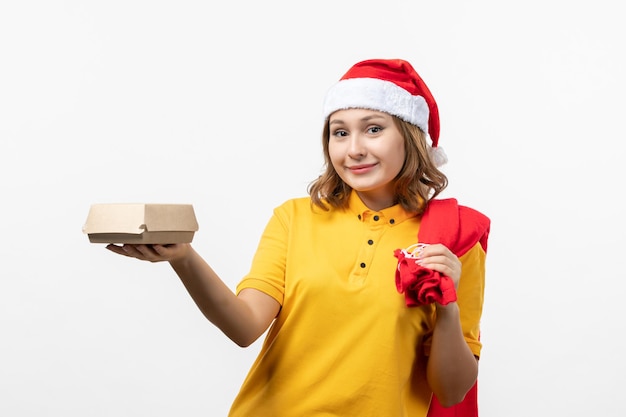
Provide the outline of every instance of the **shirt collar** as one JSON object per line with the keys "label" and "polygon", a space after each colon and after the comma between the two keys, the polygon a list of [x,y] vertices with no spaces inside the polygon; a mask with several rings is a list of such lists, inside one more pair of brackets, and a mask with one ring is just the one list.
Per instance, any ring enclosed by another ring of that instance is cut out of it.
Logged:
{"label": "shirt collar", "polygon": [[355,215],[357,219],[363,222],[373,219],[376,221],[383,221],[392,226],[399,224],[405,220],[416,216],[416,212],[408,212],[399,204],[377,211],[369,209],[363,202],[358,195],[356,191],[352,190],[349,199],[349,210]]}

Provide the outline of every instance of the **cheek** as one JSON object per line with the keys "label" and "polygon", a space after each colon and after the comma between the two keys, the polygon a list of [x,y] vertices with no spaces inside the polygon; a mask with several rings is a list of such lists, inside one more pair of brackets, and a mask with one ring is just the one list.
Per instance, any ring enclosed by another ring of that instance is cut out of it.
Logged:
{"label": "cheek", "polygon": [[336,171],[337,169],[343,165],[343,154],[340,149],[340,147],[335,144],[334,145],[331,141],[328,146],[329,158],[332,164]]}
{"label": "cheek", "polygon": [[390,154],[390,159],[389,159],[393,168],[392,168],[396,175],[399,174],[403,167],[405,162],[406,154],[403,147],[401,146],[399,150],[391,155]]}

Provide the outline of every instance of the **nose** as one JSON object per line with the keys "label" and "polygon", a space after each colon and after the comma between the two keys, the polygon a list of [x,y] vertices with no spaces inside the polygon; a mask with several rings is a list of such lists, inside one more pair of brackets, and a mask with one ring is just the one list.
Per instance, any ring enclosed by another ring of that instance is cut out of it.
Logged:
{"label": "nose", "polygon": [[365,145],[364,147],[364,142],[362,138],[358,135],[351,135],[349,141],[348,152],[348,156],[354,159],[361,159],[367,154]]}

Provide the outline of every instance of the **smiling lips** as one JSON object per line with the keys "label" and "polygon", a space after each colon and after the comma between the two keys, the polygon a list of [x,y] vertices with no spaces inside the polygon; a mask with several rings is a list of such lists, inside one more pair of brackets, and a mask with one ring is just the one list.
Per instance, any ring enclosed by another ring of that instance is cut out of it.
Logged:
{"label": "smiling lips", "polygon": [[354,174],[364,174],[369,172],[378,164],[360,164],[362,165],[357,165],[348,167],[349,171]]}

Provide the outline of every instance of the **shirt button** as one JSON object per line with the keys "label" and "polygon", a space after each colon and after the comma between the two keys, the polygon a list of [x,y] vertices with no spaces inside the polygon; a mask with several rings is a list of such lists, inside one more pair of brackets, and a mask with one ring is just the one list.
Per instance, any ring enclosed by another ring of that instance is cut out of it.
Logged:
{"label": "shirt button", "polygon": [[380,219],[378,215],[376,215],[373,217],[374,221],[378,221]]}
{"label": "shirt button", "polygon": [[370,245],[373,245],[374,241],[373,243],[373,240],[369,239],[371,240],[369,240],[366,242]]}
{"label": "shirt button", "polygon": [[390,219],[390,224],[394,224],[395,222],[395,220],[394,219]]}
{"label": "shirt button", "polygon": [[366,266],[366,264],[365,263],[361,263],[360,266],[361,268],[365,268]]}

